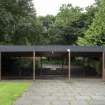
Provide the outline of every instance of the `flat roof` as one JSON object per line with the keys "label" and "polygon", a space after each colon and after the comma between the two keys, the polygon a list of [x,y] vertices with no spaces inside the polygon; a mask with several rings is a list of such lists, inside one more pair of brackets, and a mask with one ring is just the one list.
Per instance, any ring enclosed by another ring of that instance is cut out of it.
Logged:
{"label": "flat roof", "polygon": [[41,52],[53,52],[51,51],[58,52],[67,52],[67,49],[70,49],[71,52],[104,52],[105,50],[105,46],[76,46],[72,45],[74,46],[68,45],[36,45],[32,46],[18,45],[12,45],[14,46],[10,45],[0,45],[0,52],[34,52],[32,51]]}

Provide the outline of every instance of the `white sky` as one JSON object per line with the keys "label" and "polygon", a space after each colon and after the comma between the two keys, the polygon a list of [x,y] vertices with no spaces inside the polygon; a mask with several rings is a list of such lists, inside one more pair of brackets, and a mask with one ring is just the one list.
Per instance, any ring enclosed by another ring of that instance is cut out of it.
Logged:
{"label": "white sky", "polygon": [[78,6],[83,8],[93,4],[95,1],[96,0],[33,0],[36,10],[38,16],[39,15],[44,16],[48,14],[55,15],[58,13],[59,9],[62,4],[66,4],[70,3],[74,6]]}

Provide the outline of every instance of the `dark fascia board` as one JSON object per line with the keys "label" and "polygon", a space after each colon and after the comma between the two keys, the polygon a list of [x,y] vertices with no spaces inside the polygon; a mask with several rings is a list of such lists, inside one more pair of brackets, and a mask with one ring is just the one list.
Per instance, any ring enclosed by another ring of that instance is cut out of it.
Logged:
{"label": "dark fascia board", "polygon": [[101,52],[105,51],[105,47],[103,46],[77,46],[63,45],[36,45],[32,46],[18,45],[10,46],[12,45],[9,45],[5,46],[7,45],[1,45],[0,48],[0,52],[34,52],[32,51],[41,52],[52,52],[50,51],[59,52],[67,52],[67,49],[70,49],[71,52]]}

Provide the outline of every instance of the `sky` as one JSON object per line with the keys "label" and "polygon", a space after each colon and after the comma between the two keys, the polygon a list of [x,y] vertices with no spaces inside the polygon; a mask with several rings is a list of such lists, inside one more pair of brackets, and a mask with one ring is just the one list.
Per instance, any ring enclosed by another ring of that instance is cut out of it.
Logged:
{"label": "sky", "polygon": [[78,6],[83,8],[93,4],[95,1],[96,0],[33,0],[34,5],[38,16],[44,16],[49,14],[52,15],[56,15],[59,11],[59,9],[62,4],[66,4],[70,3],[74,6]]}

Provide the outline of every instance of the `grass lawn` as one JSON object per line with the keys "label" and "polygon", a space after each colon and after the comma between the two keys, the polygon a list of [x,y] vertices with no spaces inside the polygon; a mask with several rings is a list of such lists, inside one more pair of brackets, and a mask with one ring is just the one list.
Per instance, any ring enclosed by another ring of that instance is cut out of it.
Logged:
{"label": "grass lawn", "polygon": [[23,82],[20,82],[22,81],[18,82],[14,81],[16,82],[0,82],[0,105],[13,105],[17,98],[21,96],[23,93],[23,92],[27,90],[31,84],[30,82],[25,82],[27,81]]}

